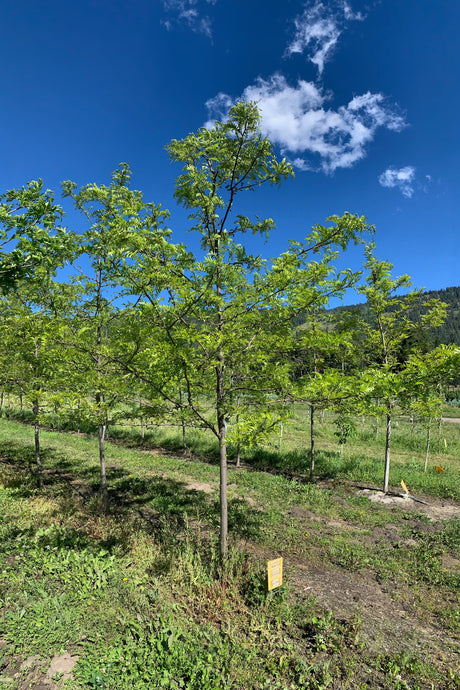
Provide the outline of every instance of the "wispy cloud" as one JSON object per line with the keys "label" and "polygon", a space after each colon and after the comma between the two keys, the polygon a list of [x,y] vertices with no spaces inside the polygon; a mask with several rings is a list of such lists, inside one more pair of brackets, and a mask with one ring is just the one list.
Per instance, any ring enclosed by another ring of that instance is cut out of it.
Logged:
{"label": "wispy cloud", "polygon": [[349,21],[362,21],[365,17],[359,12],[354,12],[346,0],[331,0],[326,3],[317,0],[306,4],[303,13],[294,18],[295,32],[293,39],[285,50],[287,55],[307,53],[308,59],[317,66],[320,76],[323,72],[325,63],[329,60],[337,44],[339,38]]}
{"label": "wispy cloud", "polygon": [[229,95],[221,93],[207,102],[208,112],[213,119],[225,119],[230,106],[238,100],[254,101],[258,103],[262,118],[262,129],[272,142],[280,147],[284,155],[290,157],[298,169],[321,170],[332,174],[337,168],[350,168],[366,155],[366,148],[374,138],[377,130],[381,127],[398,132],[406,126],[404,119],[385,99],[382,94],[369,92],[353,98],[348,104],[335,109],[325,107],[326,102],[331,99],[331,94],[326,94],[315,83],[299,80],[296,86],[290,86],[283,75],[277,74],[266,80],[260,78],[252,85],[247,87],[239,99],[232,99]]}
{"label": "wispy cloud", "polygon": [[392,188],[398,188],[406,198],[411,198],[414,192],[415,174],[415,168],[412,166],[406,166],[398,169],[391,167],[384,171],[379,177],[379,182],[383,187]]}
{"label": "wispy cloud", "polygon": [[163,4],[165,11],[169,14],[172,19],[166,19],[163,23],[169,31],[172,27],[174,22],[185,23],[192,31],[203,34],[212,39],[212,25],[210,17],[203,13],[203,8],[205,4],[210,5],[214,5],[217,0],[163,0]]}

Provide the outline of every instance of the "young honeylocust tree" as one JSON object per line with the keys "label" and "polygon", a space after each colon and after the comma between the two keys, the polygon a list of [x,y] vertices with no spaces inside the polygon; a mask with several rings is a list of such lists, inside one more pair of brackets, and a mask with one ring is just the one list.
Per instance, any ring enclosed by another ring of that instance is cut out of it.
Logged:
{"label": "young honeylocust tree", "polygon": [[383,490],[387,494],[389,485],[390,455],[392,420],[397,406],[405,407],[411,401],[421,396],[421,389],[416,385],[410,385],[411,378],[406,371],[410,350],[406,345],[411,341],[416,342],[413,336],[422,331],[441,325],[445,317],[445,305],[438,300],[430,300],[423,303],[421,315],[417,321],[412,318],[411,311],[420,301],[422,292],[418,289],[401,297],[398,293],[412,284],[408,274],[393,279],[391,273],[392,263],[377,260],[374,255],[374,245],[370,244],[366,249],[366,285],[359,290],[367,299],[371,317],[371,323],[362,322],[361,327],[366,336],[364,342],[368,367],[362,378],[363,399],[368,411],[386,415],[386,433]]}
{"label": "young honeylocust tree", "polygon": [[422,354],[416,351],[410,354],[404,372],[404,389],[406,393],[408,411],[421,421],[426,430],[426,442],[424,471],[427,471],[431,437],[431,426],[434,419],[440,419],[445,388],[456,378],[460,369],[460,347],[453,345],[441,345],[430,352]]}
{"label": "young honeylocust tree", "polygon": [[63,183],[63,195],[70,197],[85,219],[87,227],[79,236],[79,259],[75,284],[77,291],[73,307],[69,314],[69,335],[66,345],[76,353],[73,375],[70,379],[73,391],[87,407],[92,399],[91,412],[98,428],[100,470],[103,507],[108,509],[108,493],[105,456],[105,442],[108,425],[114,419],[117,403],[135,395],[125,381],[131,357],[129,343],[132,339],[127,335],[125,306],[132,308],[132,304],[123,305],[123,297],[137,288],[136,277],[140,280],[134,257],[143,250],[157,269],[141,278],[149,283],[151,300],[155,303],[165,281],[165,264],[168,244],[162,222],[165,212],[155,205],[144,202],[142,193],[129,188],[131,174],[127,164],[121,164],[113,174],[110,186],[91,183],[78,190],[76,183],[68,181]]}
{"label": "young honeylocust tree", "polygon": [[0,298],[0,316],[2,327],[0,333],[0,365],[2,369],[2,384],[5,389],[20,398],[22,408],[23,404],[30,407],[34,429],[35,461],[39,489],[43,487],[43,467],[40,443],[40,427],[42,422],[58,403],[60,384],[65,375],[65,358],[58,345],[60,332],[63,326],[59,306],[61,301],[58,287],[51,281],[38,285],[33,281],[13,291],[6,297]]}
{"label": "young honeylocust tree", "polygon": [[14,386],[21,399],[27,395],[32,404],[35,428],[35,452],[39,485],[44,484],[40,454],[39,425],[42,391],[49,387],[52,365],[50,330],[54,328],[51,304],[52,279],[58,268],[71,259],[74,248],[74,240],[60,224],[63,214],[61,207],[54,202],[53,191],[43,189],[43,184],[40,180],[30,182],[22,188],[9,190],[0,196],[0,293],[11,297],[3,306],[0,321],[0,339],[3,349],[3,355],[9,360],[8,371],[4,370],[2,379],[10,386]]}
{"label": "young honeylocust tree", "polygon": [[209,129],[204,128],[180,141],[172,141],[167,148],[172,160],[183,164],[183,173],[177,178],[175,195],[179,203],[189,209],[192,229],[200,234],[203,254],[181,268],[182,280],[173,278],[168,300],[162,311],[164,328],[163,346],[157,354],[169,373],[169,383],[175,376],[185,392],[177,406],[185,406],[200,424],[212,431],[218,441],[220,464],[220,549],[223,557],[227,550],[228,525],[227,486],[227,444],[233,440],[236,446],[244,434],[246,444],[250,434],[265,434],[278,423],[283,413],[282,401],[290,387],[290,363],[287,354],[291,348],[293,315],[320,302],[328,289],[326,277],[330,268],[330,254],[358,237],[366,225],[364,221],[348,214],[342,219],[335,219],[331,227],[316,226],[305,243],[294,242],[282,256],[270,263],[248,252],[240,240],[246,232],[265,236],[275,227],[272,219],[249,218],[241,213],[241,195],[264,185],[278,185],[292,174],[291,166],[283,160],[277,160],[270,143],[260,132],[258,107],[251,103],[238,103],[230,109],[228,119]]}
{"label": "young honeylocust tree", "polygon": [[[227,122],[218,122],[210,129],[204,128],[180,141],[174,140],[167,146],[171,159],[183,165],[183,173],[177,178],[175,195],[179,203],[189,210],[194,230],[200,234],[204,257],[196,262],[173,301],[184,330],[180,329],[175,345],[187,391],[187,403],[218,438],[220,463],[220,551],[223,556],[227,550],[228,517],[227,498],[227,429],[231,418],[235,413],[238,393],[252,391],[257,398],[263,385],[255,376],[256,366],[259,372],[264,369],[270,336],[264,311],[269,307],[265,296],[258,293],[258,283],[254,275],[264,268],[260,258],[249,254],[237,239],[248,232],[265,237],[274,226],[272,219],[252,219],[236,212],[236,204],[241,194],[267,184],[276,186],[292,174],[291,166],[284,160],[278,161],[268,140],[260,134],[258,109],[253,103],[239,103],[232,107]],[[205,393],[213,407],[213,416],[206,415],[202,408],[200,392]]]}

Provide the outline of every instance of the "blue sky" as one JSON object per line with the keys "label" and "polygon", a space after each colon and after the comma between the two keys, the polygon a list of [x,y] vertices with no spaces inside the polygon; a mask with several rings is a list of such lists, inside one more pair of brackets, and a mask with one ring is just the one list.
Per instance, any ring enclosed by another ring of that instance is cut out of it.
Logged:
{"label": "blue sky", "polygon": [[[460,4],[451,0],[327,0],[308,2],[293,0],[88,0],[64,3],[54,0],[3,0],[0,6],[2,31],[1,51],[3,104],[0,113],[0,191],[43,177],[46,186],[58,191],[61,180],[71,179],[80,184],[109,182],[111,173],[121,161],[128,161],[133,171],[133,187],[143,191],[146,199],[169,207],[174,240],[195,242],[187,230],[186,215],[173,200],[174,180],[180,169],[169,162],[164,146],[173,138],[179,139],[216,117],[223,117],[230,104],[243,97],[259,101],[263,128],[278,151],[294,164],[297,176],[279,189],[266,189],[243,198],[241,211],[274,218],[277,227],[267,244],[252,248],[268,257],[283,252],[289,239],[303,239],[313,224],[345,211],[366,215],[376,227],[377,256],[395,263],[394,274],[410,273],[416,286],[436,289],[459,284],[460,154],[460,52],[458,48]],[[344,263],[357,267],[356,251]],[[74,215],[68,215],[68,225],[75,223]]]}

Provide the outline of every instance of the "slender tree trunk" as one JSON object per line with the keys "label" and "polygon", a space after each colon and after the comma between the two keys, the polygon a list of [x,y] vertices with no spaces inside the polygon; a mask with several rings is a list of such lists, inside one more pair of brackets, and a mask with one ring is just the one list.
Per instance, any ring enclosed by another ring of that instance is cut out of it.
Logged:
{"label": "slender tree trunk", "polygon": [[[41,490],[43,487],[43,469],[41,461],[40,444],[40,436],[39,415],[40,409],[38,395],[33,401],[34,432],[35,455],[38,477],[38,485]],[[35,342],[35,360],[38,361],[39,343]],[[37,369],[35,369],[36,374]]]}
{"label": "slender tree trunk", "polygon": [[[104,514],[108,512],[108,491],[106,471],[105,450],[105,440],[106,424],[101,420],[102,414],[101,404],[103,400],[103,396],[100,389],[102,377],[102,357],[101,353],[102,337],[102,326],[99,320],[96,333],[97,347],[97,368],[98,390],[95,397],[98,414],[98,431],[99,453],[100,465],[101,491]],[[101,315],[101,305],[102,277],[101,270],[98,270],[96,275],[97,289],[97,296],[96,305],[99,319]]]}
{"label": "slender tree trunk", "polygon": [[1,392],[0,401],[0,417],[2,412],[4,400],[4,391]]}
{"label": "slender tree trunk", "polygon": [[[236,469],[241,467],[241,449],[239,440],[238,440],[237,445]],[[240,406],[240,397],[238,394],[237,399],[237,411]],[[237,427],[238,429],[239,421],[239,413],[237,413],[236,417],[236,421]]]}
{"label": "slender tree trunk", "polygon": [[[183,451],[185,452],[187,450],[186,435],[186,428],[184,420],[182,416],[181,416],[182,438]],[[182,412],[182,391],[180,387],[179,390],[179,400],[181,408],[181,414]]]}
{"label": "slender tree trunk", "polygon": [[[143,445],[145,436],[144,419],[142,413],[140,416],[141,436],[141,442]],[[139,407],[141,411],[142,402],[142,398],[140,394],[139,397]]]}
{"label": "slender tree trunk", "polygon": [[223,559],[227,553],[228,531],[228,512],[227,489],[227,457],[226,434],[226,426],[225,421],[222,416],[219,416],[219,445],[220,467],[220,517],[221,521],[220,528],[220,554]]}
{"label": "slender tree trunk", "polygon": [[281,450],[282,443],[283,437],[283,431],[284,431],[283,427],[283,423],[281,420],[280,425],[279,443],[279,450]]}
{"label": "slender tree trunk", "polygon": [[[106,425],[99,418],[98,427],[98,437],[99,453],[100,467],[101,489],[101,494],[104,514],[108,512],[108,506],[109,502],[108,497],[108,488],[106,472],[105,447]],[[101,405],[99,392],[96,396],[96,400],[97,406]],[[101,412],[99,411],[99,416]]]}
{"label": "slender tree trunk", "polygon": [[311,481],[314,477],[315,465],[315,406],[312,404],[310,407],[310,450],[311,454],[310,469],[310,477]]}
{"label": "slender tree trunk", "polygon": [[[224,320],[223,305],[220,303],[218,314],[218,335],[220,342],[217,360],[216,373],[216,401],[217,421],[219,440],[220,482],[220,554],[223,562],[227,553],[228,531],[228,511],[227,488],[227,447],[226,443],[227,427],[225,418],[224,405],[225,392],[224,385],[225,361],[225,356],[222,346],[222,340],[224,332]],[[222,292],[221,289],[221,273],[219,243],[217,238],[214,249],[216,260],[216,295],[220,302]]]}
{"label": "slender tree trunk", "polygon": [[425,461],[424,468],[425,473],[427,470],[428,461],[430,446],[431,426],[431,419],[430,417],[427,430],[426,445]]}
{"label": "slender tree trunk", "polygon": [[[313,480],[314,476],[315,466],[315,406],[311,403],[310,410],[310,450],[311,454],[310,469],[310,480]],[[317,359],[316,350],[313,350],[314,376],[316,379],[317,371]],[[313,325],[313,331],[315,331],[315,325]]]}
{"label": "slender tree trunk", "polygon": [[[222,409],[222,404],[224,389],[224,368],[221,362],[216,369],[217,375],[216,379],[217,387],[217,416],[219,439],[220,484],[220,553],[223,560],[227,553],[228,531],[228,512],[227,489],[227,451],[226,440],[227,430],[225,418]],[[219,361],[223,362],[223,355],[219,352]]]}
{"label": "slender tree trunk", "polygon": [[41,461],[40,444],[40,436],[39,413],[39,403],[37,398],[33,402],[34,428],[35,456],[36,465],[37,467],[38,485],[41,490],[44,484],[43,479],[43,469]]}
{"label": "slender tree trunk", "polygon": [[21,420],[23,417],[23,397],[22,393],[19,394],[20,402],[20,412]]}
{"label": "slender tree trunk", "polygon": [[386,435],[385,456],[384,479],[384,486],[383,490],[386,494],[388,491],[389,480],[390,458],[391,429],[391,414],[387,413],[386,418]]}
{"label": "slender tree trunk", "polygon": [[99,458],[100,462],[101,490],[104,514],[108,511],[108,489],[106,473],[105,446],[105,440],[106,426],[100,422],[98,426]]}

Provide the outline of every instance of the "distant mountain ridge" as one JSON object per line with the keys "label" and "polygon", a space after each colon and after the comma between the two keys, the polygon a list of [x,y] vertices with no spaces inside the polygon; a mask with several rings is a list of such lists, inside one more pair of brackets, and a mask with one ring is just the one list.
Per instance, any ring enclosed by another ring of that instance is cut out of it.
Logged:
{"label": "distant mountain ridge", "polygon": [[[455,344],[460,345],[460,286],[455,287],[449,287],[444,289],[427,291],[423,293],[420,306],[426,301],[430,299],[436,298],[448,305],[446,319],[443,325],[432,329],[428,334],[431,346],[436,346],[442,344]],[[369,311],[367,303],[353,305],[336,307],[330,311],[335,312],[352,311],[357,312],[360,317],[367,321],[369,315]],[[411,313],[413,319],[417,318],[418,308],[415,306]]]}

